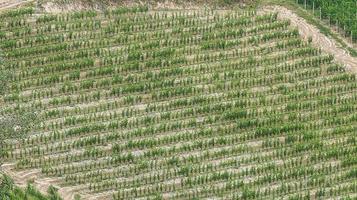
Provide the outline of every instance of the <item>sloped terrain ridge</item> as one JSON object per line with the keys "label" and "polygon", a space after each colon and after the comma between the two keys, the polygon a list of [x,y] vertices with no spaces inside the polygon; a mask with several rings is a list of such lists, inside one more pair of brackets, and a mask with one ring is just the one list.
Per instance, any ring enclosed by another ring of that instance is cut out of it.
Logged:
{"label": "sloped terrain ridge", "polygon": [[18,142],[8,142],[5,148],[6,171],[18,179],[35,179],[35,184],[41,187],[50,184],[58,186],[64,199],[72,199],[77,192],[84,199],[298,199],[354,198],[357,193],[357,157],[356,132],[357,110],[356,75],[348,72],[329,55],[301,39],[298,30],[291,26],[289,21],[278,19],[275,12],[259,13],[252,11],[189,10],[183,11],[151,11],[144,7],[120,8],[101,13],[90,11],[51,15],[34,15],[33,10],[26,8],[2,14],[0,38],[4,64],[1,68],[13,71],[14,75],[9,84],[9,91],[1,97],[4,105],[0,112],[10,113],[16,110],[36,110],[41,120],[28,138]]}

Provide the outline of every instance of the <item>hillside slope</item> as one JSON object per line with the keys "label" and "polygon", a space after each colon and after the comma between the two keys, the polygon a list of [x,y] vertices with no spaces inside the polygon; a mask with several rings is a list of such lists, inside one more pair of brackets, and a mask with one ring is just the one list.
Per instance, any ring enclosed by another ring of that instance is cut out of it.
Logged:
{"label": "hillside slope", "polygon": [[14,76],[10,82],[10,91],[1,97],[5,105],[0,112],[37,110],[41,119],[30,137],[22,141],[7,143],[4,169],[19,183],[32,179],[42,192],[50,183],[58,186],[64,199],[73,199],[77,192],[85,199],[261,199],[286,198],[297,199],[355,197],[357,192],[356,171],[356,155],[357,87],[356,76],[348,71],[331,56],[302,39],[298,29],[290,25],[298,21],[283,19],[275,12],[211,10],[151,11],[144,7],[120,8],[103,13],[90,11],[52,15],[33,15],[26,9],[2,15],[1,28],[1,47],[5,61],[3,69],[11,70]]}

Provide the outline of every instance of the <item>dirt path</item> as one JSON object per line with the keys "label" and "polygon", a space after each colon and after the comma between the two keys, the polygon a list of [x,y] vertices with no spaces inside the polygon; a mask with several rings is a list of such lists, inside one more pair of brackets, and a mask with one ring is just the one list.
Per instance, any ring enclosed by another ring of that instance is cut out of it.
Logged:
{"label": "dirt path", "polygon": [[0,11],[3,11],[4,10],[13,8],[25,3],[33,2],[35,0],[0,0]]}
{"label": "dirt path", "polygon": [[313,45],[318,48],[320,48],[325,52],[334,55],[336,61],[341,64],[345,65],[346,69],[353,72],[357,73],[357,58],[350,56],[348,52],[339,46],[336,42],[320,32],[318,28],[310,24],[304,19],[298,16],[292,11],[284,7],[280,6],[265,6],[260,12],[278,12],[278,18],[283,19],[287,19],[291,21],[291,25],[298,28],[300,35],[307,40],[310,36],[312,39]]}

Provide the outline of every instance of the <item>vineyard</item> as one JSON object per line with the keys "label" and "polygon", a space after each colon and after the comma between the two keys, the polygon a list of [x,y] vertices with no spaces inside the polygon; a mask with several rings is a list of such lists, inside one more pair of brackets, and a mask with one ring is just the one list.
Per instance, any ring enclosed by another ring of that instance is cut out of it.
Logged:
{"label": "vineyard", "polygon": [[145,7],[123,8],[103,12],[85,11],[56,14],[35,14],[32,8],[23,8],[1,14],[0,33],[2,63],[1,70],[10,74],[7,82],[0,85],[7,90],[1,97],[1,113],[8,115],[17,112],[36,112],[40,121],[31,131],[31,135],[20,141],[6,141],[2,158],[7,163],[14,163],[14,171],[41,169],[41,176],[57,178],[59,187],[76,187],[82,199],[304,199],[352,199],[357,197],[357,86],[356,75],[349,72],[330,55],[315,47],[308,41],[302,40],[297,29],[291,26],[289,21],[278,19],[276,13],[258,13],[254,10],[216,10],[152,11]]}
{"label": "vineyard", "polygon": [[341,1],[329,0],[297,0],[297,2],[306,6],[312,9],[318,14],[319,14],[322,19],[328,20],[330,24],[333,24],[340,28],[345,32],[346,36],[350,37],[354,43],[357,41],[357,0],[345,0]]}

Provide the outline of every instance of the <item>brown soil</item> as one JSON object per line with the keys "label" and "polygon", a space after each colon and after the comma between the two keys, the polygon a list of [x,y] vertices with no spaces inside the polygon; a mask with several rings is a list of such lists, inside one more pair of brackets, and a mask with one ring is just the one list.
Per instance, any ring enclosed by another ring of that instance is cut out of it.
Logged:
{"label": "brown soil", "polygon": [[17,7],[25,3],[34,2],[34,0],[0,0],[0,11]]}

